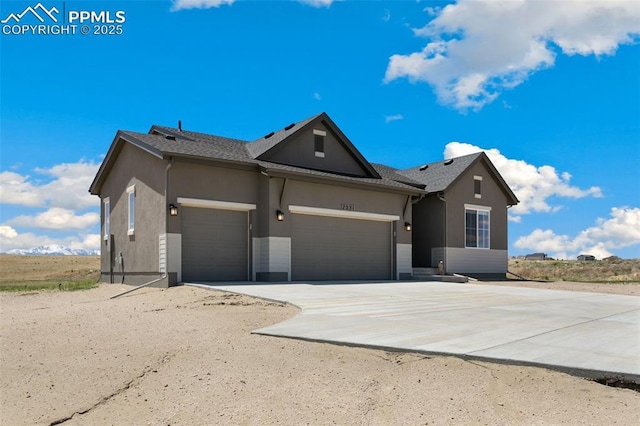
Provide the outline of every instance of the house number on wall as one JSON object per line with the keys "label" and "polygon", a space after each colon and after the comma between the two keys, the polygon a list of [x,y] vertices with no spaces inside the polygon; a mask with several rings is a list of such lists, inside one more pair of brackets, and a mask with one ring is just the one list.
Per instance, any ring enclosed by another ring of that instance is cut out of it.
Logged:
{"label": "house number on wall", "polygon": [[343,204],[345,203],[341,204],[341,210],[351,211],[355,211],[354,206],[353,204]]}

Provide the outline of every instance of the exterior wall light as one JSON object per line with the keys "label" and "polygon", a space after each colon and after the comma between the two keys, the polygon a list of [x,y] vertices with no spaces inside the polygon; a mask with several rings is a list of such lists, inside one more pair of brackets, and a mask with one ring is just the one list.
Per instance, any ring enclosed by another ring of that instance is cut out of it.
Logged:
{"label": "exterior wall light", "polygon": [[411,223],[407,222],[405,222],[404,227],[405,225],[405,230],[407,231],[411,231],[412,228]]}
{"label": "exterior wall light", "polygon": [[174,204],[170,204],[169,206],[169,210],[170,216],[177,216],[178,214],[178,208]]}
{"label": "exterior wall light", "polygon": [[284,212],[280,210],[277,210],[276,215],[277,220],[279,221],[283,221],[284,219]]}

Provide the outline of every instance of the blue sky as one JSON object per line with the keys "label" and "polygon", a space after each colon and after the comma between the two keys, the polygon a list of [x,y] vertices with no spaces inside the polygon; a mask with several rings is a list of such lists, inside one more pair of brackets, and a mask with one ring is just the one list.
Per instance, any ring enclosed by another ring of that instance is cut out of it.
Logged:
{"label": "blue sky", "polygon": [[[325,110],[369,161],[404,168],[484,149],[522,202],[510,211],[509,252],[514,255],[540,251],[566,259],[585,252],[601,257],[613,254],[628,258],[640,256],[640,5],[636,2],[530,2],[461,1],[449,3],[417,1],[226,1],[216,0],[144,1],[40,1],[43,7],[68,24],[70,11],[109,12],[110,20],[123,10],[122,35],[80,34],[83,23],[93,32],[102,23],[76,22],[76,35],[23,34],[13,18],[7,21],[0,36],[1,85],[0,154],[0,251],[58,242],[76,248],[99,248],[99,199],[86,191],[118,128],[145,132],[154,124],[175,126],[180,119],[185,129],[250,140]],[[38,5],[38,1],[1,1],[0,21]],[[24,14],[19,24],[40,24],[32,14]]]}

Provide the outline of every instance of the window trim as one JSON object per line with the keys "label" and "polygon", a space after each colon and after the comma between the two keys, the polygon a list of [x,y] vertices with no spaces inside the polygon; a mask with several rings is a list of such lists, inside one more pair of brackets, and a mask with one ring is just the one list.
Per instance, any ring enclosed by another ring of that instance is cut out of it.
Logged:
{"label": "window trim", "polygon": [[[314,129],[313,131],[314,139],[314,152],[315,156],[321,158],[325,158],[325,156],[324,143],[327,132],[323,130]],[[320,149],[318,149],[318,140],[320,143]],[[319,136],[321,139],[316,138]]]}
{"label": "window trim", "polygon": [[110,199],[111,198],[107,197],[103,199],[103,216],[104,214],[103,221],[103,238],[106,242],[109,238],[110,232]]}
{"label": "window trim", "polygon": [[135,229],[135,200],[136,196],[135,185],[131,185],[126,189],[128,201],[128,213],[127,218],[128,216],[127,229],[127,235],[134,235]]}
{"label": "window trim", "polygon": [[[491,250],[491,207],[468,204],[465,204],[464,225],[464,243],[465,249]],[[476,234],[476,246],[469,246],[467,239],[467,225],[466,220],[468,211],[476,211],[476,222],[475,226]],[[479,217],[478,212],[482,212],[487,214],[487,238],[486,236],[487,246],[485,247],[478,247],[478,243],[480,240],[479,235],[480,229],[478,225],[478,219]]]}

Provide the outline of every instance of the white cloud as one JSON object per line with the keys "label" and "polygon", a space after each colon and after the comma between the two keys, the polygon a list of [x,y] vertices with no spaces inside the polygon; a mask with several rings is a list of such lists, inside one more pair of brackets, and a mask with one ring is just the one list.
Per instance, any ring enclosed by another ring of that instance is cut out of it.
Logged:
{"label": "white cloud", "polygon": [[81,236],[81,240],[76,237],[72,237],[67,239],[65,245],[73,249],[96,250],[101,248],[101,236],[98,234],[87,234]]}
{"label": "white cloud", "polygon": [[313,98],[316,100],[321,100],[321,96],[318,92],[314,92],[313,94]]}
{"label": "white cloud", "polygon": [[226,4],[230,5],[234,3],[235,0],[174,0],[173,2],[172,11],[175,11],[187,9],[195,9],[193,8],[201,9],[216,8]]}
{"label": "white cloud", "polygon": [[554,66],[557,51],[567,55],[613,55],[619,45],[634,43],[640,33],[640,7],[639,2],[628,0],[558,1],[521,0],[517,1],[460,0],[441,9],[430,9],[426,12],[434,18],[424,27],[414,30],[415,35],[428,37],[428,42],[421,51],[407,54],[395,54],[390,57],[385,77],[386,83],[405,76],[412,82],[426,82],[433,86],[439,101],[462,110],[472,109],[477,110],[496,99],[503,90],[516,87],[537,71]]}
{"label": "white cloud", "polygon": [[301,3],[315,7],[330,7],[331,5],[335,0],[297,0]]}
{"label": "white cloud", "polygon": [[[88,234],[100,221],[98,198],[89,194],[88,189],[98,169],[98,164],[81,160],[79,162],[59,164],[49,168],[34,168],[34,176],[24,175],[11,171],[0,172],[0,204],[12,204],[32,208],[43,208],[32,215],[23,214],[8,220],[0,226],[0,244],[3,251],[18,248],[28,248],[49,244],[60,244],[75,248],[100,248],[88,236],[94,234]],[[46,229],[58,231],[73,230],[80,233],[73,236],[51,238],[47,235],[39,235],[29,232],[22,232],[21,227]],[[94,210],[88,212],[76,213],[86,209]]]}
{"label": "white cloud", "polygon": [[566,235],[558,235],[552,230],[535,229],[531,234],[519,238],[514,244],[516,248],[527,249],[537,252],[544,252],[556,258],[567,259],[573,259],[580,254],[590,254],[600,259],[612,255],[611,250],[638,245],[640,245],[640,208],[616,207],[611,209],[610,219],[598,218],[595,225],[581,232],[573,238]]}
{"label": "white cloud", "polygon": [[28,249],[42,245],[59,244],[70,248],[77,249],[93,250],[100,249],[100,234],[84,234],[59,238],[55,238],[45,235],[37,235],[33,233],[18,233],[15,229],[10,226],[4,225],[0,225],[0,254],[15,249]]}
{"label": "white cloud", "polygon": [[53,207],[44,212],[38,214],[34,216],[21,215],[6,222],[11,225],[35,228],[58,230],[77,229],[83,229],[100,223],[100,215],[96,213],[91,212],[80,215],[76,215],[74,211],[57,207]]}
{"label": "white cloud", "polygon": [[520,216],[534,212],[553,212],[559,210],[562,206],[549,204],[550,197],[581,198],[590,196],[595,197],[602,197],[602,191],[597,185],[584,190],[570,184],[571,175],[566,172],[559,174],[554,167],[548,165],[536,166],[521,160],[510,159],[506,157],[497,149],[485,149],[466,143],[452,142],[446,145],[444,152],[445,158],[451,158],[484,151],[519,200],[519,204],[509,209],[510,221],[520,222]]}
{"label": "white cloud", "polygon": [[404,118],[402,114],[397,114],[395,115],[386,116],[385,118],[385,122],[388,123],[395,121],[403,120]]}
{"label": "white cloud", "polygon": [[58,207],[70,209],[80,209],[97,206],[97,198],[88,193],[88,189],[100,165],[82,160],[76,163],[66,163],[57,165],[47,169],[34,169],[37,173],[43,176],[53,177],[52,181],[43,184],[29,176],[7,171],[0,172],[0,203],[7,204],[13,204],[31,207]]}
{"label": "white cloud", "polygon": [[1,226],[0,227],[0,238],[5,238],[9,239],[17,237],[18,234],[16,230],[9,226],[3,225]]}
{"label": "white cloud", "polygon": [[5,171],[0,173],[0,202],[4,204],[15,204],[32,207],[44,205],[44,201],[34,189],[33,185],[28,182],[30,176],[25,176],[14,172]]}

